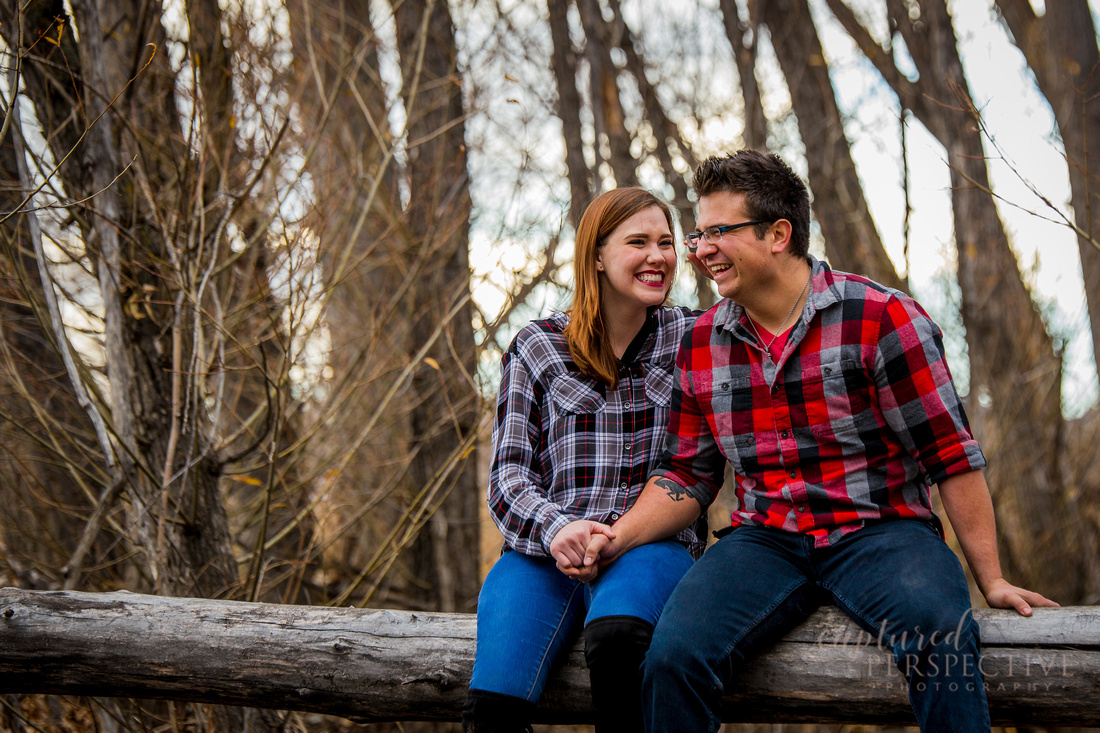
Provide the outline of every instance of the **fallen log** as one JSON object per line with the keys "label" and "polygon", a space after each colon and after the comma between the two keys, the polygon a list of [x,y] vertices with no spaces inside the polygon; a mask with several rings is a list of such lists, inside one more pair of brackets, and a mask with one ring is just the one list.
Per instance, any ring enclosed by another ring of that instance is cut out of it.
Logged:
{"label": "fallen log", "polygon": [[[0,588],[0,694],[56,694],[163,699],[326,713],[362,722],[458,720],[472,666],[477,628],[472,615],[278,605],[114,593],[47,592]],[[886,652],[835,608],[823,608],[741,672],[726,699],[727,721],[759,722],[912,723],[904,681]],[[1036,609],[1032,619],[1006,611],[976,610],[984,646],[982,665],[995,724],[1100,725],[1100,607]],[[540,707],[540,722],[578,723],[592,720],[587,671],[579,644],[554,674]]]}

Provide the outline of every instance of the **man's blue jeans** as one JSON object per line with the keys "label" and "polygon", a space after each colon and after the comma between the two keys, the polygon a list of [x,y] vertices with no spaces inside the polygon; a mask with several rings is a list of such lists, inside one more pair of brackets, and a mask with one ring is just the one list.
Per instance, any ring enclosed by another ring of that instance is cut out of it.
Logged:
{"label": "man's blue jeans", "polygon": [[741,526],[714,544],[687,573],[670,598],[656,628],[644,665],[643,708],[647,731],[653,733],[718,731],[724,685],[737,667],[800,622],[828,597],[857,623],[893,653],[895,662],[909,681],[909,698],[922,731],[973,733],[990,729],[989,713],[978,664],[980,642],[963,570],[956,556],[928,523],[915,520],[892,520],[869,525],[847,535],[831,547],[814,548],[812,537],[759,526]]}
{"label": "man's blue jeans", "polygon": [[516,551],[505,552],[492,567],[480,592],[477,619],[477,647],[471,689],[499,693],[537,703],[553,665],[576,639],[582,627],[597,618],[612,616],[632,616],[655,625],[669,595],[693,562],[685,547],[674,540],[636,547],[599,574],[595,581],[584,585],[561,574],[552,558],[528,556]]}

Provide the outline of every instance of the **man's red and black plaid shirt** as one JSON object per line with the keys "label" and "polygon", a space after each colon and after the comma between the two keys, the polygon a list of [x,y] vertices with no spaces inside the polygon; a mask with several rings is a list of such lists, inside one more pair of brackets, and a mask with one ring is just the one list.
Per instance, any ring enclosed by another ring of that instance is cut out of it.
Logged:
{"label": "man's red and black plaid shirt", "polygon": [[767,359],[742,307],[726,299],[700,317],[683,339],[677,361],[670,424],[661,465],[654,472],[674,479],[706,507],[721,489],[726,460],[735,469],[737,504],[730,523],[764,525],[815,536],[815,546],[826,546],[870,521],[903,518],[937,520],[931,510],[930,485],[949,476],[981,468],[986,461],[972,434],[946,364],[940,329],[911,297],[861,277],[835,271],[812,257],[812,292],[775,365]]}

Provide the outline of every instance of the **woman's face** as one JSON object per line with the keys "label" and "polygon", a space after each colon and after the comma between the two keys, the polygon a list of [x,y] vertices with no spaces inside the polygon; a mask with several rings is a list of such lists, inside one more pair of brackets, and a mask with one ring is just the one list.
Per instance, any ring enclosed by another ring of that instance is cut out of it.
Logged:
{"label": "woman's face", "polygon": [[635,214],[617,227],[597,250],[597,268],[601,282],[601,306],[634,307],[645,308],[662,304],[670,287],[676,264],[676,253],[673,238],[662,210],[655,205]]}

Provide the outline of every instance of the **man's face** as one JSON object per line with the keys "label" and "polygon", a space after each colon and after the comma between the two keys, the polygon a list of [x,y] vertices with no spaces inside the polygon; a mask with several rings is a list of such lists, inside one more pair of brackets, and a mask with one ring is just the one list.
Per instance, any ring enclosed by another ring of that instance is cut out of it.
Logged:
{"label": "man's face", "polygon": [[[770,238],[757,238],[755,225],[724,233],[715,245],[701,238],[695,255],[711,274],[721,295],[743,304],[746,296],[752,298],[753,289],[768,285],[776,275],[776,264]],[[742,194],[719,192],[700,197],[697,227],[701,232],[711,227],[738,224],[752,219],[745,212]]]}

